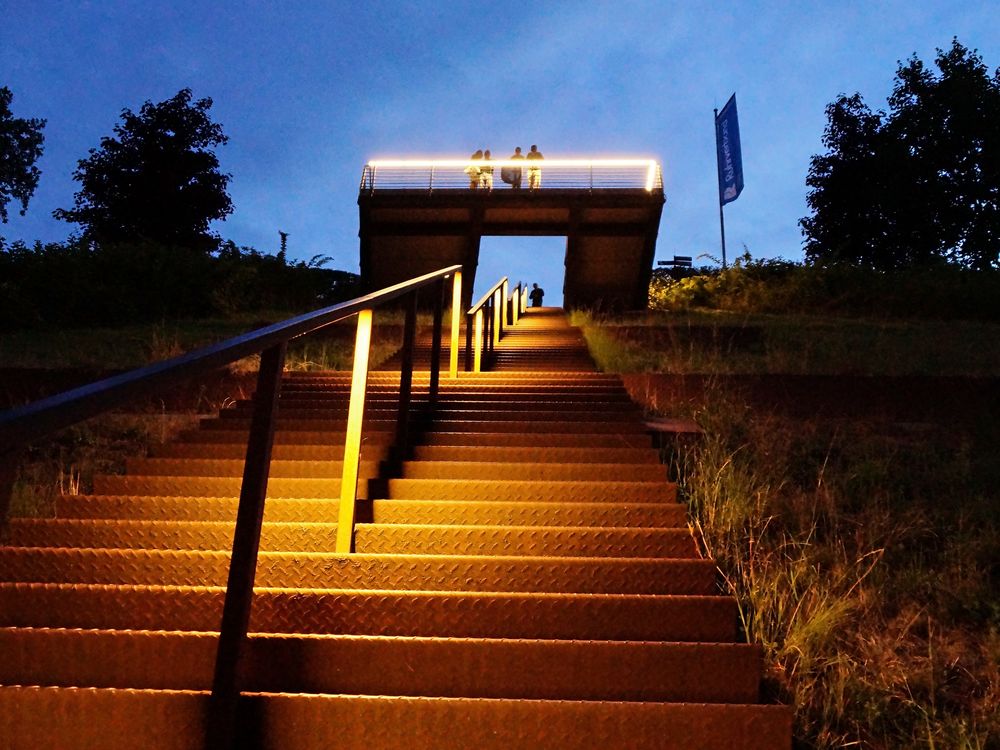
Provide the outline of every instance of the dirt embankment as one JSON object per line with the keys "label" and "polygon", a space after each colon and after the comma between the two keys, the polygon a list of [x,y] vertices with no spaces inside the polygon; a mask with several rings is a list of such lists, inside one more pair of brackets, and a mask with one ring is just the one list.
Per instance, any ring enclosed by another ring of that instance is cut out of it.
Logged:
{"label": "dirt embankment", "polygon": [[[146,399],[142,399],[126,407],[130,411],[140,412],[155,411],[181,412],[194,411],[215,411],[227,399],[247,397],[253,391],[256,381],[256,373],[235,374],[223,369],[209,375],[167,388]],[[0,368],[0,409],[15,407],[122,373],[117,370],[12,368]]]}
{"label": "dirt embankment", "polygon": [[680,413],[689,412],[719,394],[736,393],[753,408],[781,415],[802,418],[868,418],[907,422],[956,423],[970,424],[1000,417],[1000,378],[958,377],[815,375],[699,375],[634,374],[622,376],[626,387],[634,400],[660,413]]}

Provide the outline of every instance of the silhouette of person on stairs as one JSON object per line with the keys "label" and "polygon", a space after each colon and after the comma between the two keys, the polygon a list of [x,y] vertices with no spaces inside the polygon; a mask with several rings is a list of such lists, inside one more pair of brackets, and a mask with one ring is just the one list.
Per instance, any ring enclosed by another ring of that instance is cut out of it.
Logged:
{"label": "silhouette of person on stairs", "polygon": [[533,283],[532,288],[528,295],[533,307],[541,307],[544,294],[544,290],[540,288],[537,283]]}

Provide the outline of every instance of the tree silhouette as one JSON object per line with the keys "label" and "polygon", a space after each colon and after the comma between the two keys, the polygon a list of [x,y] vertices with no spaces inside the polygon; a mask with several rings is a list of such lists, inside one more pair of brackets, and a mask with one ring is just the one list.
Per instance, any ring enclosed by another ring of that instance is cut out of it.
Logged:
{"label": "tree silhouette", "polygon": [[185,88],[170,99],[157,104],[145,101],[138,114],[122,109],[121,123],[114,127],[115,137],[103,137],[99,148],[90,150],[88,157],[79,161],[73,178],[82,184],[73,209],[56,209],[54,217],[84,225],[84,236],[102,243],[118,243],[143,241],[210,252],[218,245],[218,238],[208,232],[211,220],[223,219],[233,211],[226,189],[231,176],[219,172],[219,163],[213,148],[228,141],[219,124],[212,122],[208,114],[213,100],[205,98],[192,102],[192,91]]}
{"label": "tree silhouette", "polygon": [[812,157],[806,184],[811,188],[807,201],[813,215],[801,219],[807,257],[814,261],[848,261],[878,269],[951,262],[982,269],[999,266],[1000,257],[1000,69],[991,76],[980,56],[953,39],[950,50],[936,52],[937,75],[915,56],[899,64],[888,113],[871,111],[858,95],[840,96],[826,108],[828,123],[822,139],[828,153]]}
{"label": "tree silhouette", "polygon": [[7,205],[13,199],[21,203],[20,215],[24,215],[38,183],[40,172],[35,163],[42,154],[44,137],[42,131],[46,123],[45,119],[33,119],[15,118],[10,108],[13,98],[12,92],[6,87],[0,87],[0,222],[8,223]]}

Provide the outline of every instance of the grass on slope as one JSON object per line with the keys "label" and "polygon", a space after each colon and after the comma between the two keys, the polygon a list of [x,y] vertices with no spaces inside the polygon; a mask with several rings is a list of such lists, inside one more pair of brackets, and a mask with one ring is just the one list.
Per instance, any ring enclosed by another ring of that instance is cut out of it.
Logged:
{"label": "grass on slope", "polygon": [[[718,560],[722,590],[736,597],[746,637],[763,645],[769,662],[765,688],[772,698],[794,705],[796,747],[926,748],[930,750],[1000,748],[1000,430],[996,414],[973,426],[899,425],[882,421],[794,419],[754,410],[727,390],[707,395],[695,417],[706,430],[701,443],[679,448],[673,459],[693,525],[700,530],[706,553]],[[1000,371],[996,326],[752,318],[759,331],[737,343],[741,351],[719,349],[717,336],[688,337],[683,344],[615,329],[624,321],[600,321],[577,314],[598,364],[606,371],[943,374],[997,375]],[[671,320],[679,326],[721,325],[715,315]]]}
{"label": "grass on slope", "polygon": [[970,375],[983,376],[1000,374],[1000,324],[956,321],[874,321],[851,318],[822,318],[799,316],[753,315],[726,313],[651,313],[637,318],[607,319],[575,311],[571,317],[574,324],[582,327],[592,351],[606,370],[618,372],[707,373],[729,374],[744,373],[892,375]]}

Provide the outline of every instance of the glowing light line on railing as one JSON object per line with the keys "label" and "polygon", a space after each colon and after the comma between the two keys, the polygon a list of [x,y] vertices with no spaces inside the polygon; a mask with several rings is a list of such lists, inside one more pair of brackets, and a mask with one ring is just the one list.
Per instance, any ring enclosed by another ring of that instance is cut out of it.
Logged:
{"label": "glowing light line on railing", "polygon": [[651,159],[568,159],[518,160],[502,159],[478,160],[462,159],[416,160],[399,159],[401,160],[372,160],[366,163],[371,168],[418,169],[441,168],[464,168],[470,165],[479,166],[487,165],[497,167],[540,167],[602,168],[625,167],[645,168],[655,170],[658,162]]}

